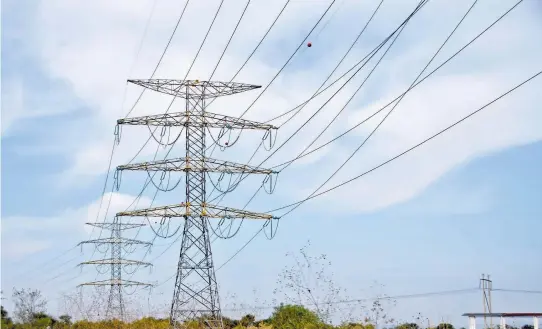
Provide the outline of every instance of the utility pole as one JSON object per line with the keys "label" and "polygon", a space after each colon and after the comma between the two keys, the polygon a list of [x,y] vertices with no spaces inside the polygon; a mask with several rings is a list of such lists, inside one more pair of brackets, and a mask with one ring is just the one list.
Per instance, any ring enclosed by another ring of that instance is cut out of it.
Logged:
{"label": "utility pole", "polygon": [[106,319],[117,319],[123,321],[126,319],[125,308],[123,297],[123,287],[128,286],[150,286],[150,284],[122,279],[123,267],[128,266],[146,267],[152,264],[134,260],[130,260],[123,258],[122,250],[128,246],[141,245],[150,246],[150,243],[132,239],[123,238],[121,233],[125,230],[144,226],[144,224],[138,224],[122,223],[119,217],[115,217],[114,222],[92,223],[85,223],[89,225],[112,231],[110,237],[84,241],[78,245],[89,244],[94,244],[96,248],[103,246],[107,246],[105,253],[110,250],[110,258],[87,261],[79,264],[80,265],[110,266],[110,279],[101,281],[87,282],[78,286],[106,286],[110,287],[107,305],[106,314]]}
{"label": "utility pole", "polygon": [[488,317],[485,315],[488,313],[492,313],[491,300],[492,281],[490,280],[490,276],[482,274],[480,281],[480,288],[482,289],[482,293],[484,313],[484,321],[485,329],[489,328],[493,328],[492,318],[493,317],[489,316],[489,327],[488,324]]}
{"label": "utility pole", "polygon": [[233,129],[270,131],[277,128],[273,126],[243,119],[206,112],[206,100],[259,88],[260,86],[246,84],[191,80],[148,79],[150,80],[127,80],[132,83],[155,91],[185,99],[186,106],[183,112],[119,119],[117,125],[137,125],[171,127],[185,127],[185,157],[119,166],[117,170],[169,171],[184,172],[186,177],[184,202],[178,204],[117,213],[117,216],[139,216],[169,219],[175,217],[185,219],[170,314],[171,325],[176,327],[187,321],[196,320],[202,321],[211,328],[223,328],[219,299],[218,289],[212,257],[208,218],[227,219],[242,218],[268,220],[276,218],[271,215],[224,207],[207,203],[206,177],[210,173],[221,173],[246,175],[251,174],[272,175],[275,171],[206,157],[206,134],[213,128],[221,129],[220,136]]}

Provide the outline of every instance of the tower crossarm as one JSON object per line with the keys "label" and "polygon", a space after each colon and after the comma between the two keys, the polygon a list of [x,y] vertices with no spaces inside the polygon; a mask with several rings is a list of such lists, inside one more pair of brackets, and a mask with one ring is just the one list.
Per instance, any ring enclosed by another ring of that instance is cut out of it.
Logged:
{"label": "tower crossarm", "polygon": [[133,216],[156,217],[177,217],[198,216],[210,218],[219,218],[234,219],[238,218],[247,219],[252,219],[269,220],[279,218],[268,214],[251,212],[249,211],[214,205],[210,204],[192,205],[185,203],[180,204],[164,206],[117,213],[117,216]]}
{"label": "tower crossarm", "polygon": [[128,286],[152,286],[152,284],[135,281],[126,280],[120,279],[108,279],[110,280],[105,280],[89,282],[80,284],[77,286],[113,286],[117,285]]}
{"label": "tower crossarm", "polygon": [[140,245],[144,245],[148,246],[152,244],[151,243],[138,240],[132,239],[113,237],[107,237],[109,238],[105,238],[89,240],[80,242],[79,245],[86,244],[113,244],[132,245],[136,244]]}
{"label": "tower crossarm", "polygon": [[116,229],[123,230],[131,229],[145,226],[145,224],[131,223],[124,223],[104,222],[95,222],[93,223],[84,223],[87,225],[105,229],[110,230]]}
{"label": "tower crossarm", "polygon": [[234,174],[238,173],[247,174],[274,174],[278,172],[272,170],[243,164],[209,158],[205,158],[202,160],[192,160],[183,157],[183,158],[161,160],[123,165],[117,167],[117,171],[128,170],[137,171],[135,170],[154,171],[170,171],[185,172],[189,171],[202,172],[210,172]]}
{"label": "tower crossarm", "polygon": [[117,124],[122,125],[135,125],[158,126],[166,126],[170,127],[175,126],[183,126],[216,128],[237,129],[269,130],[278,128],[272,125],[225,115],[205,112],[196,115],[201,118],[197,120],[190,120],[191,116],[190,113],[184,112],[179,112],[175,113],[169,113],[121,119],[117,120]]}
{"label": "tower crossarm", "polygon": [[128,82],[159,92],[177,97],[188,99],[189,98],[209,99],[243,92],[254,89],[261,88],[261,86],[255,85],[232,82],[204,81],[194,80],[160,79],[130,79]]}
{"label": "tower crossarm", "polygon": [[85,262],[80,263],[79,265],[113,265],[117,264],[122,265],[134,265],[146,267],[152,266],[152,264],[151,263],[133,260],[124,259],[108,258],[110,259],[105,259],[93,260]]}

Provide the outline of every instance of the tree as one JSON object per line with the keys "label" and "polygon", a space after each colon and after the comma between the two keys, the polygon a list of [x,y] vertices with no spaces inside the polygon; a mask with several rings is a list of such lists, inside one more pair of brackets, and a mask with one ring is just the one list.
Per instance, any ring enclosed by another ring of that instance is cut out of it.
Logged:
{"label": "tree", "polygon": [[454,326],[452,324],[446,323],[441,323],[435,327],[437,328],[435,329],[454,329]]}
{"label": "tree", "polygon": [[14,288],[13,294],[13,298],[15,305],[15,309],[14,313],[16,318],[20,320],[23,323],[31,323],[34,319],[34,315],[45,312],[45,307],[47,302],[42,296],[40,290],[24,289],[18,290]]}
{"label": "tree", "polygon": [[309,327],[318,327],[323,324],[316,314],[302,306],[294,305],[281,305],[276,307],[270,319],[272,324],[273,328],[290,329],[303,329]]}
{"label": "tree", "polygon": [[59,319],[62,323],[70,325],[72,322],[72,317],[68,315],[61,315],[59,318]]}
{"label": "tree", "polygon": [[523,324],[522,329],[534,329],[534,325],[527,324],[525,325],[524,326]]}
{"label": "tree", "polygon": [[310,240],[299,250],[299,254],[295,253],[287,253],[286,257],[293,259],[292,265],[285,267],[277,280],[278,287],[273,292],[275,295],[280,294],[279,299],[291,304],[306,305],[315,311],[319,318],[324,322],[330,322],[331,318],[331,314],[336,314],[341,311],[341,304],[335,302],[341,299],[340,297],[345,291],[337,286],[334,281],[331,263],[325,254],[314,256],[309,255]]}
{"label": "tree", "polygon": [[11,328],[12,324],[13,324],[12,319],[8,316],[8,312],[5,310],[3,306],[0,306],[1,320],[0,325],[1,323],[1,329],[4,329]]}
{"label": "tree", "polygon": [[248,315],[243,316],[240,321],[240,325],[247,327],[252,326],[255,322],[255,316],[251,314],[246,314]]}
{"label": "tree", "polygon": [[419,325],[416,323],[405,323],[396,327],[396,329],[420,329]]}

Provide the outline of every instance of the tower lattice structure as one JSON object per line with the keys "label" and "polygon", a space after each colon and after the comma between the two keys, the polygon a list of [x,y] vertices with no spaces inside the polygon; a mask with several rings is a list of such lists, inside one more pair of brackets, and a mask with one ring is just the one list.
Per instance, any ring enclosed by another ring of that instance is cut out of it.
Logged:
{"label": "tower lattice structure", "polygon": [[144,226],[144,224],[130,223],[122,223],[121,218],[117,216],[112,222],[90,223],[86,223],[89,225],[112,231],[110,237],[83,241],[78,245],[89,244],[94,244],[98,250],[100,246],[107,246],[105,253],[109,252],[111,258],[98,259],[80,263],[80,265],[110,266],[110,279],[83,283],[78,286],[109,287],[109,292],[105,315],[107,319],[117,319],[122,321],[126,319],[124,299],[123,298],[123,288],[130,286],[149,287],[151,284],[136,281],[128,280],[122,278],[125,267],[144,267],[153,266],[149,263],[135,260],[124,259],[123,250],[126,254],[126,247],[146,246],[150,246],[152,243],[122,237],[122,232],[126,230]]}
{"label": "tower lattice structure", "polygon": [[154,115],[121,119],[116,122],[120,125],[140,125],[170,127],[185,127],[185,157],[117,166],[117,170],[171,171],[184,172],[186,177],[184,202],[177,204],[117,213],[117,216],[136,216],[170,218],[184,218],[184,224],[173,297],[170,312],[170,319],[172,326],[177,326],[192,320],[204,321],[209,327],[222,328],[221,313],[217,283],[212,255],[208,218],[227,219],[243,218],[267,220],[275,219],[272,215],[231,208],[207,203],[206,176],[210,173],[262,174],[271,175],[274,171],[267,169],[206,157],[206,132],[212,128],[225,129],[262,130],[270,131],[277,128],[271,125],[209,112],[205,110],[207,99],[239,93],[261,87],[249,84],[188,80],[148,79],[150,80],[127,80],[130,82],[149,89],[184,99],[186,106],[183,112]]}

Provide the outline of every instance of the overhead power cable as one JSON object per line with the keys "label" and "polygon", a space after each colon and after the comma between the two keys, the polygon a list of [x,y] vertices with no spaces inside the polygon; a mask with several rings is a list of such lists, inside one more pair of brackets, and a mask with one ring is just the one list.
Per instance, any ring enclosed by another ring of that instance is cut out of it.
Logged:
{"label": "overhead power cable", "polygon": [[[348,49],[340,60],[330,73],[317,89],[314,93],[309,99],[312,99],[316,97],[318,93],[322,88],[329,80],[337,70],[344,61],[354,47],[357,43],[380,8],[384,0],[381,0],[380,2],[372,14]],[[305,102],[300,105],[298,110],[287,120],[278,126],[281,127],[292,120],[309,102]],[[363,62],[368,55],[369,57],[369,53],[363,60]],[[273,119],[266,121],[267,122],[272,121]]]}
{"label": "overhead power cable", "polygon": [[[407,90],[395,104],[392,108],[377,125],[363,141],[340,166],[336,169],[332,175],[328,178],[316,189],[309,195],[309,197],[315,194],[333,178],[354,156],[365,144],[369,139],[373,135],[389,116],[400,103],[403,99],[406,94],[412,89],[414,85],[429,66],[440,52],[468,15],[476,4],[478,0],[475,0],[442,44],[427,63],[411,84]],[[313,141],[309,146],[310,147],[322,134],[319,134]],[[308,148],[307,146],[300,154],[303,154]],[[287,212],[286,214],[294,210],[298,205]],[[324,130],[329,127],[329,124]]]}
{"label": "overhead power cable", "polygon": [[[281,148],[287,143],[327,105],[360,71],[385,44],[395,35],[395,37],[383,55],[365,80],[359,87],[356,92],[357,93],[376,68],[380,62],[391,48],[399,36],[406,25],[410,20],[429,0],[421,0],[411,14],[386,38],[376,47],[363,58],[364,64],[357,69],[350,77],[334,94],[329,97],[327,101],[292,134],[268,156],[257,165],[259,166],[263,165],[268,160]],[[333,120],[335,120],[338,116],[346,107],[355,95],[355,93],[343,107],[341,111],[337,114]],[[263,139],[262,141],[247,163],[250,163],[257,152],[263,143]],[[248,177],[248,175],[243,176],[241,175],[238,181],[233,184],[237,185],[242,181]],[[260,190],[262,186],[251,196],[251,201]],[[223,198],[225,194],[217,196]],[[322,132],[317,138],[324,133]],[[331,125],[331,123],[327,126]]]}
{"label": "overhead power cable", "polygon": [[[150,22],[154,14],[155,9],[157,0],[153,0],[153,4],[146,22],[143,34],[136,52],[136,55],[129,72],[132,72],[135,65],[136,64],[143,46],[150,24]],[[111,154],[109,160],[106,178],[102,192],[102,196],[100,202],[98,213],[98,217],[100,212],[103,200],[103,196],[104,196],[111,167],[112,160],[115,148],[116,142],[114,141],[112,148]],[[123,103],[124,105],[124,98],[126,95],[126,88],[124,90]],[[154,73],[158,67],[161,61],[161,58],[155,69]],[[165,53],[169,45],[169,42],[165,49],[163,55]],[[135,103],[132,108],[128,114],[132,111],[135,106]],[[94,227],[93,226],[91,233],[91,236],[94,231]],[[136,105],[139,100],[136,101]]]}
{"label": "overhead power cable", "polygon": [[508,292],[515,293],[535,294],[542,294],[542,291],[538,290],[527,290],[509,289],[492,289],[492,291]]}
{"label": "overhead power cable", "polygon": [[[365,57],[366,58],[371,54],[371,58],[370,58],[364,63],[367,63],[376,53],[383,46],[384,46],[387,41],[397,33],[394,40],[392,42],[386,51],[375,66],[371,72],[372,73],[389,50],[394,43],[397,38],[401,33],[403,28],[405,27],[407,22],[429,1],[425,0],[422,0],[417,6],[414,10],[392,34],[388,37],[376,48]],[[249,200],[245,207],[255,198],[256,194],[260,191],[263,186],[263,183],[256,191]],[[357,74],[363,67],[362,65],[348,80],[340,87],[342,88],[353,78],[355,74]],[[276,153],[276,149],[272,154],[259,164],[258,166],[260,166],[266,161],[274,154]],[[223,198],[225,195],[225,193],[221,193],[223,194],[218,196],[214,199],[210,201],[213,202],[219,197],[222,199],[218,202],[220,202]],[[264,231],[265,226],[261,226],[263,227],[253,236],[253,238],[262,231]],[[241,176],[239,181],[234,184],[238,184],[247,176],[243,177]],[[328,101],[329,102],[338,92],[338,91],[333,95],[332,95]],[[327,103],[327,102],[319,109],[320,111]],[[298,129],[292,136],[296,134],[296,132],[300,130]],[[362,82],[362,85],[357,89],[359,90],[363,84]],[[252,156],[249,161],[249,162],[252,160]],[[285,144],[283,143],[279,148]],[[367,80],[370,75],[367,78],[364,82]],[[312,117],[307,120],[309,121]],[[350,100],[354,97],[352,95],[352,97]],[[344,106],[348,105],[348,103]],[[232,256],[232,258],[234,257],[236,256]],[[268,224],[267,222],[266,225]]]}
{"label": "overhead power cable", "polygon": [[[282,15],[284,11],[290,2],[292,0],[287,0],[284,5],[271,24],[264,35],[241,66],[229,81],[228,83],[231,83],[244,68],[263,42],[267,37],[270,32],[275,25],[278,20]],[[209,102],[208,107],[217,99],[215,98]]]}
{"label": "overhead power cable", "polygon": [[186,80],[187,77],[192,68],[196,61],[206,41],[209,34],[222,7],[224,0],[221,0],[221,1],[217,10],[210,25],[208,30],[191,64],[183,80]]}
{"label": "overhead power cable", "polygon": [[[160,58],[153,71],[150,78],[152,79],[156,73],[168,49],[180,23],[183,17],[190,0],[187,0],[173,30],[167,43],[162,53]],[[112,160],[115,146],[118,141],[114,141],[114,142],[110,158],[104,186],[97,216],[99,216],[101,209],[109,175]],[[151,10],[144,32],[140,46],[141,48],[148,29],[148,25],[154,12],[156,0]],[[141,99],[146,89],[143,89],[140,94],[131,108],[125,116],[126,119],[132,112]],[[144,145],[137,153],[138,154],[141,152],[145,145],[149,142],[151,137],[149,139]],[[95,227],[92,227],[91,235],[93,234]],[[137,57],[139,55],[140,48],[137,53]],[[98,217],[95,221],[98,222]],[[100,237],[102,232],[100,230]],[[134,65],[137,60],[136,58]],[[126,87],[125,92],[126,94]]]}
{"label": "overhead power cable", "polygon": [[[325,305],[345,304],[366,302],[382,300],[398,300],[403,299],[422,298],[440,296],[452,295],[469,293],[476,292],[480,290],[479,288],[468,288],[466,289],[449,290],[430,292],[399,295],[389,296],[382,296],[370,298],[352,299],[322,302],[318,303],[300,304],[304,306]],[[257,310],[275,309],[278,306],[261,306],[255,305],[248,308],[237,308],[225,309],[225,311],[234,311]]]}
{"label": "overhead power cable", "polygon": [[295,55],[304,44],[310,35],[322,20],[333,5],[337,0],[332,0],[330,4],[323,13],[318,20],[313,26],[309,32],[301,42],[282,67],[278,71],[272,79],[241,115],[236,120],[240,120],[254,105],[268,89],[280,74],[286,67],[290,62]]}
{"label": "overhead power cable", "polygon": [[[364,172],[331,188],[314,195],[309,198],[304,199],[294,203],[267,211],[265,213],[271,213],[280,210],[299,205],[309,200],[320,196],[339,188],[352,182],[384,166],[410,152],[461,123],[504,97],[542,74],[542,71],[540,71],[521,83],[482,107],[466,116],[444,129],[397,155],[376,166],[371,169]],[[219,269],[232,261],[241,251],[245,249],[248,245],[264,228],[261,228],[239,249],[227,261],[220,265]],[[280,217],[284,218],[286,214]],[[290,210],[287,214],[291,213]]]}
{"label": "overhead power cable", "polygon": [[142,37],[138,46],[136,53],[136,57],[132,64],[132,65],[129,71],[130,76],[134,69],[142,49],[149,29],[150,23],[155,11],[158,0],[154,0],[152,4],[151,11],[150,9],[149,15],[146,21]]}
{"label": "overhead power cable", "polygon": [[[372,118],[406,94],[409,89],[396,97],[371,115],[365,119],[359,122],[344,132],[325,143],[309,151],[304,154],[287,161],[271,167],[273,169],[281,167],[299,159],[307,156],[327,146],[346,135],[358,127]],[[467,43],[424,77],[414,84],[410,90],[413,89],[430,77],[462,52],[484,34],[490,30],[493,26],[499,22],[521,3],[524,0],[519,0],[517,3],[498,18],[486,28]]]}
{"label": "overhead power cable", "polygon": [[[478,109],[450,125],[444,129],[429,137],[399,154],[374,167],[373,168],[335,186],[326,190],[313,195],[297,202],[268,211],[265,213],[269,213],[295,206],[296,208],[301,204],[309,200],[325,194],[348,184],[384,166],[408,153],[456,126],[475,115],[519,88],[541,75],[542,71],[540,71],[496,98]],[[291,209],[287,214],[291,212]]]}
{"label": "overhead power cable", "polygon": [[[160,58],[152,73],[150,77],[150,79],[152,79],[156,73],[166,53],[176,32],[183,17],[190,0],[187,0],[180,15],[177,20],[176,24],[162,53]],[[144,88],[141,92],[140,94],[131,108],[126,115],[125,120],[132,112],[141,99],[146,89]]]}
{"label": "overhead power cable", "polygon": [[230,44],[242,20],[247,10],[247,9],[251,2],[251,0],[248,0],[237,23],[231,35],[230,36],[228,41],[222,53],[210,76],[209,80],[211,80],[215,73],[220,63]]}
{"label": "overhead power cable", "polygon": [[[353,99],[367,80],[378,66],[382,60],[394,44],[397,39],[401,33],[415,13],[424,5],[430,0],[426,0],[421,2],[416,8],[414,12],[405,20],[404,25],[401,26],[391,43],[370,72],[367,77],[352,95],[335,117],[328,125],[324,130],[317,138],[319,138],[331,124],[342,112]],[[264,163],[268,160],[275,154],[293,138],[297,135],[297,133],[311,121],[324,107],[328,105],[331,100],[360,72],[364,65],[362,65],[353,73],[351,77],[344,82],[328,99],[325,103],[304,122],[299,128],[295,130],[293,134],[289,137],[259,164],[260,165]],[[366,64],[380,49],[380,48],[375,52],[373,53],[365,63]]]}

